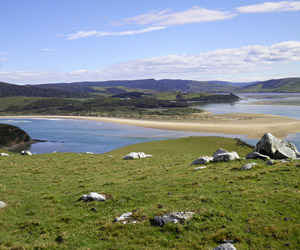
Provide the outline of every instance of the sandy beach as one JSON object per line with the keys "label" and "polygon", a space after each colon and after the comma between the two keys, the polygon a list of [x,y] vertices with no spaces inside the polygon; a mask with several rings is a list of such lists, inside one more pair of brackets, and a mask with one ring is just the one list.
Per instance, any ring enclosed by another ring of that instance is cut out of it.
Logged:
{"label": "sandy beach", "polygon": [[72,119],[80,119],[101,121],[149,128],[170,130],[192,132],[215,133],[228,134],[245,135],[250,138],[260,138],[264,133],[269,132],[278,137],[283,138],[288,134],[300,132],[300,120],[280,116],[261,114],[241,114],[237,113],[216,115],[211,115],[207,113],[202,115],[200,120],[195,121],[191,120],[179,121],[151,121],[143,120],[123,119],[117,118],[97,117],[75,116],[0,116],[0,118],[49,118]]}

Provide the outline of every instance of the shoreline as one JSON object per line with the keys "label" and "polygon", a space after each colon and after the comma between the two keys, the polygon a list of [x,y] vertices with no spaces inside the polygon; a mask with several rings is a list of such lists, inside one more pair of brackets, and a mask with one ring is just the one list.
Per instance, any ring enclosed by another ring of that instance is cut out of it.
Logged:
{"label": "shoreline", "polygon": [[265,133],[269,132],[280,138],[284,138],[287,134],[300,133],[300,120],[281,116],[261,114],[234,113],[215,115],[211,115],[207,114],[202,115],[200,120],[184,120],[174,121],[163,120],[159,121],[143,120],[137,120],[121,118],[96,117],[86,116],[72,116],[50,115],[40,115],[18,116],[0,116],[1,119],[20,118],[35,118],[58,119],[78,119],[100,121],[148,128],[178,131],[189,132],[215,133],[220,134],[243,135],[249,138],[254,138],[258,139]]}

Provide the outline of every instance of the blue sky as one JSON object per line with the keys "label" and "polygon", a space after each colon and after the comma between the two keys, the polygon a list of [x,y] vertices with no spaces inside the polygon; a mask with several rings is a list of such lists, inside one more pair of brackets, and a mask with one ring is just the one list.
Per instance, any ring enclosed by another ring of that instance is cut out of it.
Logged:
{"label": "blue sky", "polygon": [[0,25],[0,81],[21,84],[31,84],[57,82],[92,81],[153,78],[158,79],[225,80],[232,81],[252,81],[288,77],[300,77],[300,1],[218,0],[153,0],[149,1],[133,0],[23,0],[0,0],[0,13],[2,21]]}

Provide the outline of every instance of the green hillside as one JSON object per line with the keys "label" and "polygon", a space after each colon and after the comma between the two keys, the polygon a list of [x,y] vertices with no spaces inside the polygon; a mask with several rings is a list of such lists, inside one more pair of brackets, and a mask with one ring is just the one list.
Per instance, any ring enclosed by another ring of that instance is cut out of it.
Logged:
{"label": "green hillside", "polygon": [[[242,157],[253,149],[239,146],[235,140],[216,137],[196,137],[175,140],[134,145],[102,155],[67,153],[46,154],[27,156],[15,155],[8,157],[0,157],[0,199],[8,205],[4,208],[0,208],[0,248],[5,249],[166,249],[212,249],[220,244],[224,239],[233,241],[236,249],[299,249],[300,220],[299,185],[300,162],[279,163],[270,167],[261,160],[254,160],[259,164],[250,170],[240,172],[239,168],[250,160],[239,160],[231,162],[207,164],[207,169],[194,170],[195,166],[191,166],[191,162],[202,155],[210,155],[220,147],[230,150],[236,150]],[[191,211],[196,214],[191,221],[181,224],[168,224],[163,227],[152,226],[150,221],[153,217],[172,211]],[[89,202],[77,201],[82,195],[91,192],[106,193],[110,198],[105,202]],[[152,158],[124,161],[121,157],[132,150],[153,154]],[[134,217],[138,222],[134,224],[123,224],[113,222],[116,217],[134,210]]]}
{"label": "green hillside", "polygon": [[254,84],[251,85],[243,88],[241,92],[300,92],[300,78],[283,78],[285,79],[281,79],[271,80]]}

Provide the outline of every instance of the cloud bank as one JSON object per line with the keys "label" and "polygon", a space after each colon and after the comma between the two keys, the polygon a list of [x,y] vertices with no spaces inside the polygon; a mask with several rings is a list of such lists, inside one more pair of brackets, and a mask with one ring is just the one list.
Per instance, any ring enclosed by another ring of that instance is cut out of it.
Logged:
{"label": "cloud bank", "polygon": [[120,79],[162,78],[202,79],[208,76],[214,76],[214,78],[225,75],[230,76],[253,72],[259,73],[263,69],[270,69],[280,73],[285,63],[300,62],[300,41],[285,41],[287,42],[277,43],[270,46],[255,45],[251,45],[238,48],[222,49],[190,55],[169,55],[157,57],[147,58],[140,60],[125,62],[113,65],[105,69],[93,70],[80,70],[69,72],[0,72],[0,78],[4,81],[16,83],[38,83],[87,80],[94,81]]}
{"label": "cloud bank", "polygon": [[243,13],[257,13],[276,12],[283,12],[296,11],[300,11],[300,1],[283,1],[279,2],[265,2],[260,4],[250,5],[239,7],[237,9],[238,12]]}

